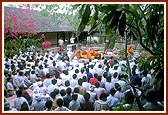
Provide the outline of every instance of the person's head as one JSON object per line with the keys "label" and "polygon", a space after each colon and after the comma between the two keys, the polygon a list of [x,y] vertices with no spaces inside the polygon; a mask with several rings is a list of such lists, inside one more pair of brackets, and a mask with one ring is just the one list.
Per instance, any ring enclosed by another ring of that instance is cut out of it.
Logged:
{"label": "person's head", "polygon": [[76,79],[78,77],[76,76],[78,75],[74,74],[72,75],[73,79]]}
{"label": "person's head", "polygon": [[96,82],[95,84],[96,88],[99,88],[100,86],[99,82]]}
{"label": "person's head", "polygon": [[94,78],[98,78],[98,74],[96,73],[94,73]]}
{"label": "person's head", "polygon": [[86,68],[86,72],[89,72],[89,68]]}
{"label": "person's head", "polygon": [[102,65],[100,64],[99,63],[98,68],[102,68]]}
{"label": "person's head", "polygon": [[103,77],[99,75],[97,78],[97,80],[101,82],[102,78]]}
{"label": "person's head", "polygon": [[127,93],[126,91],[125,98],[126,103],[131,104],[133,104],[134,100],[134,96],[132,92],[133,91],[128,91]]}
{"label": "person's head", "polygon": [[45,106],[47,109],[51,109],[53,104],[53,101],[51,100],[47,100],[45,104]]}
{"label": "person's head", "polygon": [[121,91],[121,87],[119,83],[115,83],[114,86],[117,91]]}
{"label": "person's head", "polygon": [[117,78],[118,74],[117,72],[114,72],[113,77],[116,78]]}
{"label": "person's head", "polygon": [[157,101],[158,97],[157,92],[153,90],[148,90],[146,96],[146,98],[148,102],[152,102],[153,103]]}
{"label": "person's head", "polygon": [[75,69],[75,72],[76,74],[79,73],[79,69]]}
{"label": "person's head", "polygon": [[69,96],[72,92],[72,90],[69,86],[66,90],[66,92]]}
{"label": "person's head", "polygon": [[78,85],[82,86],[83,80],[81,77],[78,81]]}
{"label": "person's head", "polygon": [[29,108],[27,103],[25,102],[24,101],[21,105],[21,107],[20,111],[29,111]]}
{"label": "person's head", "polygon": [[81,68],[80,72],[81,70],[81,73],[84,73],[85,69],[83,68]]}
{"label": "person's head", "polygon": [[70,86],[70,83],[68,79],[66,82],[65,80],[65,85],[66,87]]}
{"label": "person's head", "polygon": [[48,72],[46,75],[46,78],[50,78],[50,74]]}
{"label": "person's head", "polygon": [[107,100],[107,96],[109,96],[105,93],[102,93],[100,96],[100,100],[106,101]]}
{"label": "person's head", "polygon": [[23,76],[25,74],[21,71],[19,71],[19,76]]}
{"label": "person's head", "polygon": [[87,77],[85,76],[83,76],[83,82],[87,82]]}
{"label": "person's head", "polygon": [[110,93],[113,97],[114,95],[116,92],[117,91],[113,88],[110,89]]}
{"label": "person's head", "polygon": [[22,90],[20,89],[16,91],[16,93],[17,97],[21,97],[22,95]]}
{"label": "person's head", "polygon": [[111,82],[111,77],[109,75],[107,78],[106,76],[106,81],[109,82]]}
{"label": "person's head", "polygon": [[84,97],[85,101],[89,101],[90,97],[90,94],[86,92],[83,97]]}
{"label": "person's head", "polygon": [[63,70],[63,72],[66,76],[67,75],[69,74],[68,71],[68,70]]}
{"label": "person's head", "polygon": [[63,99],[59,98],[58,97],[57,101],[56,101],[58,106],[61,107],[62,107],[64,103]]}
{"label": "person's head", "polygon": [[54,91],[50,93],[50,97],[54,99],[55,99],[56,95],[59,94],[59,89],[55,89]]}
{"label": "person's head", "polygon": [[31,70],[31,74],[35,74],[35,73],[34,69],[32,72]]}
{"label": "person's head", "polygon": [[52,81],[51,81],[54,86],[57,82],[57,80],[56,79],[52,79]]}
{"label": "person's head", "polygon": [[74,93],[79,93],[79,88],[77,87],[74,88]]}
{"label": "person's head", "polygon": [[62,97],[66,95],[66,93],[65,89],[61,89],[60,92],[60,94]]}
{"label": "person's head", "polygon": [[75,100],[76,101],[78,97],[78,94],[73,94],[72,96],[72,100]]}
{"label": "person's head", "polygon": [[8,82],[12,82],[12,77],[8,77],[7,80]]}

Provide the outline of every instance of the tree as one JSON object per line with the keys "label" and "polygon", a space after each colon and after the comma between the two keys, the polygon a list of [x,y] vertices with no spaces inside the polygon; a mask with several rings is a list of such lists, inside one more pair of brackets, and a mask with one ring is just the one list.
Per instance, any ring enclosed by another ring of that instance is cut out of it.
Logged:
{"label": "tree", "polygon": [[[154,83],[154,88],[158,91],[160,96],[160,100],[163,100],[164,92],[164,79],[163,75],[164,69],[164,19],[164,5],[162,4],[91,4],[81,4],[80,7],[79,13],[81,14],[81,21],[79,25],[78,30],[79,33],[83,31],[87,24],[90,24],[91,28],[89,32],[91,34],[97,29],[98,25],[103,25],[104,27],[105,34],[108,36],[112,36],[112,32],[119,33],[122,38],[125,39],[126,43],[125,52],[125,56],[127,60],[128,75],[131,79],[131,73],[127,57],[127,42],[132,39],[137,40],[144,49],[149,52],[152,56],[140,62],[140,68],[145,71],[149,72],[154,71],[152,74],[153,78],[155,78],[155,81],[160,81]],[[138,98],[137,97],[137,102],[140,109],[142,108],[141,103],[140,103]],[[132,85],[133,89],[135,88]]]}
{"label": "tree", "polygon": [[4,39],[5,43],[4,47],[5,55],[13,55],[18,54],[20,49],[24,49],[26,47],[30,45],[33,45],[38,46],[39,44],[39,42],[36,37],[36,34],[38,26],[38,20],[37,20],[34,18],[33,17],[32,11],[29,4],[25,4],[23,5],[19,5],[20,9],[21,8],[24,6],[25,9],[20,10],[17,8],[8,7],[4,7]]}

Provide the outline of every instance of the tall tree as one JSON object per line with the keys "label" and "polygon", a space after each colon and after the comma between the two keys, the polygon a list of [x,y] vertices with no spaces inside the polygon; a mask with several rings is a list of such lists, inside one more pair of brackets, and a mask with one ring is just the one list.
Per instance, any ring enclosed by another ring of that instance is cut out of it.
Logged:
{"label": "tall tree", "polygon": [[[163,100],[164,92],[164,79],[163,75],[164,69],[164,4],[91,4],[82,4],[79,11],[81,15],[81,21],[78,30],[79,33],[83,31],[87,24],[90,24],[91,26],[90,34],[95,31],[100,24],[104,26],[104,30],[107,36],[108,35],[112,35],[113,32],[119,33],[122,38],[126,40],[126,45],[127,47],[127,41],[133,39],[133,40],[137,40],[140,45],[148,52],[152,55],[150,58],[147,58],[140,63],[141,67],[140,68],[148,72],[152,72],[152,75],[154,79],[155,77],[155,81],[160,81],[158,82],[154,82],[154,86],[157,91],[158,91],[160,96],[160,100]],[[131,73],[128,61],[128,58],[127,60],[128,74],[131,79]],[[137,98],[137,103],[138,103],[140,110],[141,108],[141,104]],[[125,56],[127,59],[127,48],[126,46],[125,49]],[[92,10],[92,9],[96,9],[97,10]]]}

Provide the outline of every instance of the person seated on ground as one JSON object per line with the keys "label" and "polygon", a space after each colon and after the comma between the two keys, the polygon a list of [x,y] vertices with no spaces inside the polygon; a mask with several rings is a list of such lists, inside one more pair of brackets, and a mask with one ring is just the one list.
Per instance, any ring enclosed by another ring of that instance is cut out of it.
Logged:
{"label": "person seated on ground", "polygon": [[74,89],[74,94],[77,94],[78,95],[77,99],[80,103],[84,101],[84,99],[83,95],[79,93],[79,89],[80,88],[76,87]]}
{"label": "person seated on ground", "polygon": [[90,78],[89,83],[92,85],[96,85],[94,84],[98,82],[98,81],[97,77],[98,79],[98,74],[96,72],[93,76],[93,78]]}
{"label": "person seated on ground", "polygon": [[148,90],[146,96],[147,101],[146,102],[143,106],[143,108],[147,111],[163,111],[164,109],[164,107],[158,103],[158,98],[157,94],[155,90],[151,89],[152,90]]}
{"label": "person seated on ground", "polygon": [[80,107],[80,102],[78,100],[77,102],[78,94],[73,94],[72,96],[72,100],[69,104],[69,107],[68,108],[73,111],[78,111]]}
{"label": "person seated on ground", "polygon": [[90,94],[90,99],[88,99],[92,102],[96,102],[94,101],[97,100],[97,96],[95,92],[94,91],[95,86],[93,85],[91,85],[89,89],[90,90],[86,92]]}
{"label": "person seated on ground", "polygon": [[115,97],[114,98],[114,93],[115,95],[116,91],[113,87],[112,89],[111,87],[110,94],[107,98],[107,102],[109,107],[110,107],[110,110],[112,110],[112,109],[119,101],[119,99]]}
{"label": "person seated on ground", "polygon": [[67,107],[63,106],[64,104],[64,103],[63,99],[59,98],[58,97],[57,102],[56,100],[58,107],[54,110],[57,111],[70,111]]}
{"label": "person seated on ground", "polygon": [[84,95],[84,97],[85,101],[82,103],[80,103],[80,109],[78,110],[83,111],[93,111],[94,109],[93,104],[94,103],[90,101],[90,94],[86,92]]}
{"label": "person seated on ground", "polygon": [[132,109],[136,107],[132,107],[135,105],[133,105],[135,97],[134,96],[132,92],[133,91],[129,91],[125,93],[125,105],[124,103],[123,107],[128,110],[134,110]]}
{"label": "person seated on ground", "polygon": [[69,86],[66,90],[66,94],[63,98],[64,102],[64,106],[68,108],[69,106],[69,104],[72,100],[72,95],[71,97],[72,90]]}
{"label": "person seated on ground", "polygon": [[[16,108],[18,111],[20,111],[22,103],[23,104],[23,102],[26,102],[28,104],[29,107],[28,101],[22,96],[22,90],[20,89],[16,91],[16,95],[17,97],[14,99],[14,108]],[[30,108],[30,107],[29,108]]]}
{"label": "person seated on ground", "polygon": [[106,111],[110,110],[110,109],[107,102],[107,94],[106,93],[102,93],[100,96],[100,99],[96,100],[94,103],[94,111]]}
{"label": "person seated on ground", "polygon": [[36,102],[32,103],[31,108],[32,111],[44,111],[46,109],[45,105],[45,101],[42,101],[42,98],[40,94],[39,94],[35,96],[36,100]]}
{"label": "person seated on ground", "polygon": [[114,97],[118,98],[120,102],[125,98],[125,94],[122,92],[121,91],[121,85],[120,87],[119,83],[115,83],[115,87],[114,87],[116,90],[116,94],[115,92]]}
{"label": "person seated on ground", "polygon": [[86,88],[82,86],[83,81],[84,80],[80,78],[78,81],[79,94],[84,95],[86,91]]}
{"label": "person seated on ground", "polygon": [[13,107],[10,106],[10,103],[7,98],[8,98],[8,94],[7,90],[4,90],[4,111],[17,111],[17,109]]}
{"label": "person seated on ground", "polygon": [[46,110],[44,111],[53,111],[52,108],[53,105],[53,101],[52,100],[48,100],[48,102],[47,100],[45,104]]}
{"label": "person seated on ground", "polygon": [[103,92],[104,94],[106,90],[104,88],[100,87],[100,84],[98,82],[94,85],[97,87],[95,87],[93,92],[96,93],[97,99],[100,99],[100,96]]}
{"label": "person seated on ground", "polygon": [[12,83],[13,79],[12,81],[12,77],[8,77],[7,80],[7,85],[6,86],[8,93],[9,96],[13,96],[15,93],[14,87]]}

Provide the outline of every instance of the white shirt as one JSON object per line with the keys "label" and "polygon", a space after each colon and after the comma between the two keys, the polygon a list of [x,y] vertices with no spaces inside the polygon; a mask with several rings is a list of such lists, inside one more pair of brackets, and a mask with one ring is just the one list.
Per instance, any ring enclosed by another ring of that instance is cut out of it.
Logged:
{"label": "white shirt", "polygon": [[60,46],[62,46],[64,42],[62,39],[59,39],[58,42]]}
{"label": "white shirt", "polygon": [[74,42],[75,38],[70,38],[70,43],[74,44]]}
{"label": "white shirt", "polygon": [[115,104],[119,102],[118,98],[115,97],[111,95],[110,94],[107,98],[107,102],[109,106],[110,107],[115,106]]}

